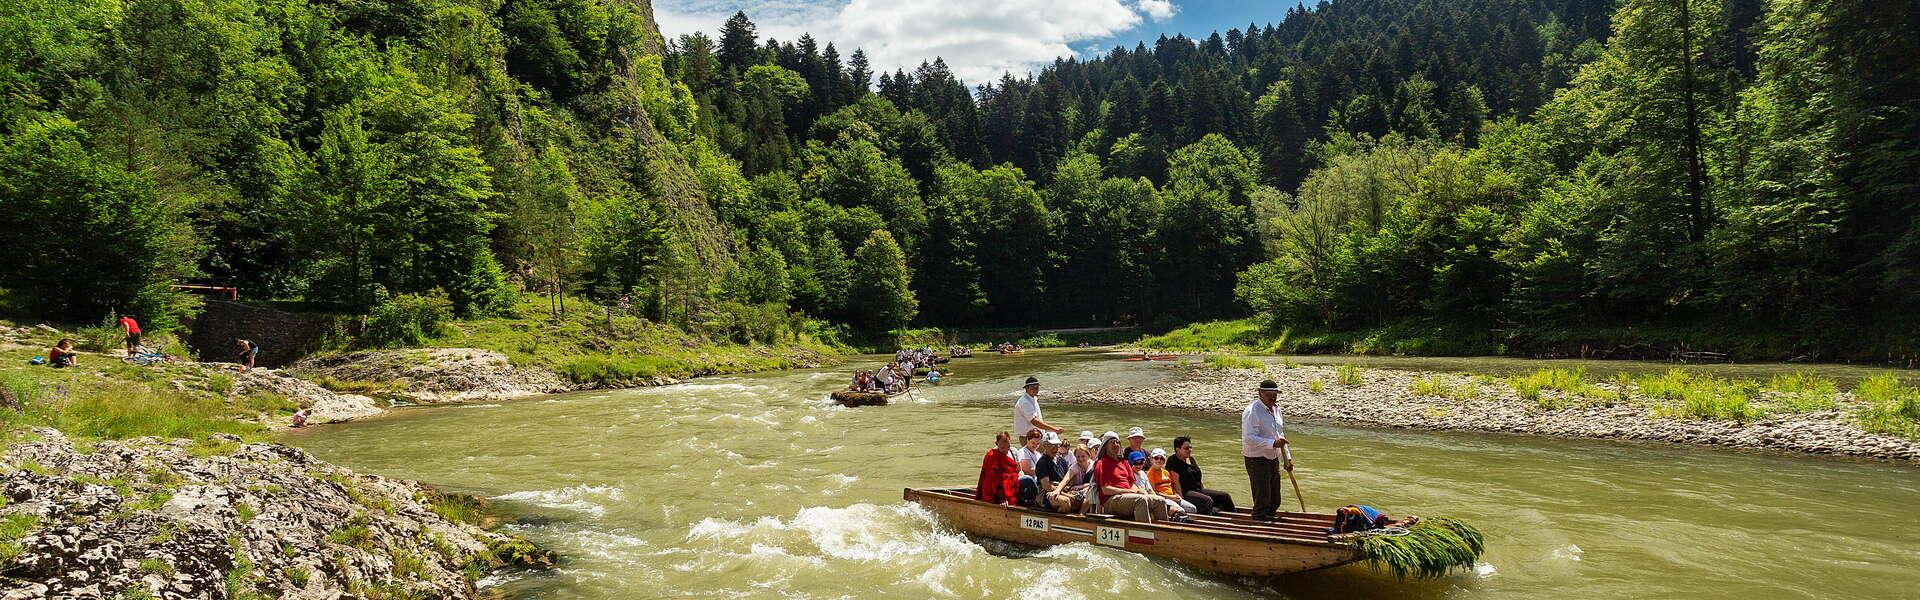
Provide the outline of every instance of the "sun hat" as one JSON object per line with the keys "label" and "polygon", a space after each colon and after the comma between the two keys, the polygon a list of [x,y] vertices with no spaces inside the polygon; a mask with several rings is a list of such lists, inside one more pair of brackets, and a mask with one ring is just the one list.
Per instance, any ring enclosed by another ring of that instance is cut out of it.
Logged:
{"label": "sun hat", "polygon": [[1281,390],[1275,381],[1269,379],[1261,382],[1258,388],[1259,391],[1270,391],[1277,392]]}
{"label": "sun hat", "polygon": [[1136,450],[1128,453],[1127,458],[1128,462],[1134,462],[1146,460],[1146,456],[1141,452]]}
{"label": "sun hat", "polygon": [[1039,385],[1039,381],[1036,377],[1029,376],[1025,381],[1024,386],[1034,386]]}
{"label": "sun hat", "polygon": [[1091,440],[1096,439],[1092,431],[1083,430],[1079,435],[1078,439],[1082,441],[1087,441]]}
{"label": "sun hat", "polygon": [[1161,448],[1154,448],[1150,453],[1150,457],[1155,458],[1164,458],[1168,455],[1165,450]]}
{"label": "sun hat", "polygon": [[1120,439],[1119,435],[1112,431],[1106,431],[1101,437],[1101,443],[1111,440],[1116,440]]}
{"label": "sun hat", "polygon": [[1055,445],[1059,445],[1061,441],[1060,437],[1055,432],[1048,431],[1043,434],[1042,439],[1042,444]]}
{"label": "sun hat", "polygon": [[1136,426],[1129,429],[1127,437],[1130,438],[1136,438],[1134,437],[1144,438],[1144,432],[1142,428]]}

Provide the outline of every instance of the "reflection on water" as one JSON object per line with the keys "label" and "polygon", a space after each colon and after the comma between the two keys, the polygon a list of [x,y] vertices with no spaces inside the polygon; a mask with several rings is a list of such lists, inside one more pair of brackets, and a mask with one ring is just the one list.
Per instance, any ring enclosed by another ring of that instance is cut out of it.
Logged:
{"label": "reflection on water", "polygon": [[[1018,380],[1035,373],[1053,390],[1142,383],[1165,375],[1165,363],[1124,363],[1094,352],[1055,351],[957,360],[952,384],[920,390],[892,406],[846,409],[824,400],[845,378],[838,372],[796,372],[710,379],[666,388],[561,395],[478,408],[425,408],[370,422],[305,432],[287,440],[340,464],[487,496],[524,518],[517,531],[568,556],[562,569],[503,583],[510,596],[549,598],[735,597],[772,598],[1124,598],[1377,597],[1412,598],[1648,598],[1909,597],[1920,583],[1920,536],[1903,522],[1920,501],[1920,470],[1895,465],[1757,455],[1667,446],[1293,425],[1301,486],[1311,509],[1365,501],[1398,513],[1452,514],[1476,523],[1489,535],[1489,554],[1478,570],[1437,581],[1398,583],[1359,566],[1263,581],[1215,577],[1133,554],[1081,544],[1034,550],[972,540],[899,499],[905,485],[970,484],[993,431],[1008,427]],[[1046,417],[1075,431],[1143,426],[1156,447],[1179,435],[1193,435],[1210,486],[1245,494],[1237,453],[1237,420],[1229,416],[1049,404]]]}

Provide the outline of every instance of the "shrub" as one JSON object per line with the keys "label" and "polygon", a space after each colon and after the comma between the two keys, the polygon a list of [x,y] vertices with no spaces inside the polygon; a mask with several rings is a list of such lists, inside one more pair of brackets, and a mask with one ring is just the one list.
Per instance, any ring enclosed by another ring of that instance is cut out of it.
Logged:
{"label": "shrub", "polygon": [[1308,380],[1307,384],[1309,392],[1315,394],[1321,394],[1325,392],[1325,382],[1318,378]]}
{"label": "shrub", "polygon": [[1920,433],[1920,388],[1902,385],[1898,378],[1889,373],[1862,380],[1856,387],[1853,394],[1863,405],[1856,414],[1860,427],[1868,432],[1884,434],[1913,436]]}
{"label": "shrub", "polygon": [[1058,334],[1048,333],[1021,338],[1015,342],[1024,348],[1055,348],[1068,346],[1067,344]]}
{"label": "shrub", "polygon": [[74,333],[73,338],[77,349],[85,351],[100,352],[112,352],[125,349],[125,334],[119,326],[110,322],[99,325],[79,328]]}
{"label": "shrub", "polygon": [[453,317],[453,305],[444,294],[436,293],[427,295],[400,294],[375,307],[368,317],[367,323],[359,341],[364,345],[374,347],[416,346],[446,334],[447,324]]}
{"label": "shrub", "polygon": [[1363,368],[1353,365],[1341,365],[1336,368],[1336,381],[1344,386],[1351,387],[1356,387],[1364,385],[1365,381]]}

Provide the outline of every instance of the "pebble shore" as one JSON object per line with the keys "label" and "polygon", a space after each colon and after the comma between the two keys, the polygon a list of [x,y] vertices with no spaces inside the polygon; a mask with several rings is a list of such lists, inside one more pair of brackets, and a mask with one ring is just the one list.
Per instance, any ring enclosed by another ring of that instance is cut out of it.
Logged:
{"label": "pebble shore", "polygon": [[[1629,396],[1620,401],[1548,410],[1523,399],[1503,380],[1455,374],[1381,369],[1362,370],[1362,385],[1339,384],[1335,368],[1312,366],[1262,369],[1214,369],[1184,366],[1170,381],[1142,387],[1110,388],[1062,396],[1061,401],[1071,403],[1148,407],[1238,414],[1253,397],[1256,383],[1270,377],[1281,386],[1280,401],[1287,418],[1375,427],[1494,432],[1564,437],[1639,440],[1748,449],[1859,457],[1920,463],[1920,440],[1869,433],[1856,426],[1851,417],[1855,403],[1849,394],[1839,393],[1837,409],[1804,413],[1770,412],[1765,418],[1746,423],[1656,416],[1657,400]],[[1411,390],[1417,378],[1438,378],[1450,388],[1472,392],[1447,395],[1417,395]]]}

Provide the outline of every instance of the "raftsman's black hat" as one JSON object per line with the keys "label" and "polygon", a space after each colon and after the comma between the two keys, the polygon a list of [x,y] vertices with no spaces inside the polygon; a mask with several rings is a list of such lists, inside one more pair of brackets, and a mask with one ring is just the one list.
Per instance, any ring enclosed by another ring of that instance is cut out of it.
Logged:
{"label": "raftsman's black hat", "polygon": [[1034,377],[1030,376],[1025,381],[1025,386],[1032,386],[1037,385],[1040,383],[1038,379]]}
{"label": "raftsman's black hat", "polygon": [[1261,382],[1258,388],[1259,391],[1269,391],[1278,392],[1280,389],[1275,381],[1269,379]]}

